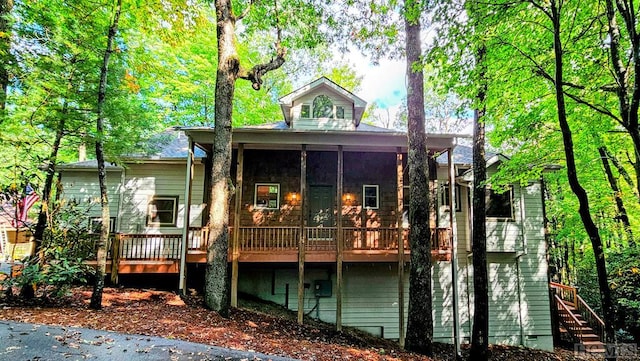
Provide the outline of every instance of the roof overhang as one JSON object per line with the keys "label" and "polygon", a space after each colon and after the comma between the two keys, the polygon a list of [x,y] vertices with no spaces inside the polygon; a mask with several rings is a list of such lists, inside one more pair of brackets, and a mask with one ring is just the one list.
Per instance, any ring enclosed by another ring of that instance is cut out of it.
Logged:
{"label": "roof overhang", "polygon": [[[301,149],[303,144],[310,150],[336,149],[341,145],[345,151],[365,151],[396,152],[399,147],[403,153],[407,151],[407,134],[402,132],[373,132],[351,131],[326,131],[290,129],[284,130],[271,130],[244,128],[240,128],[232,130],[232,143],[234,147],[242,143],[246,149]],[[214,128],[182,128],[198,147],[207,150],[211,149],[214,137]],[[456,147],[456,136],[432,134],[427,136],[427,143],[430,151],[442,151]]]}

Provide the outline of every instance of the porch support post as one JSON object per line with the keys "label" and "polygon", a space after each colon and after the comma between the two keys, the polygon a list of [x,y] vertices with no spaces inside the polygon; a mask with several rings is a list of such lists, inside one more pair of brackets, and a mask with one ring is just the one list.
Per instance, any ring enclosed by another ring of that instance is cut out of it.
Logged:
{"label": "porch support post", "polygon": [[187,251],[189,243],[190,210],[191,202],[192,185],[193,177],[193,161],[194,151],[193,153],[194,146],[193,141],[189,138],[189,145],[187,157],[187,162],[185,182],[184,207],[182,238],[182,243],[180,256],[179,279],[179,293],[183,295],[186,293],[186,263]]}
{"label": "porch support post", "polygon": [[337,213],[336,217],[337,223],[337,239],[336,282],[336,331],[342,331],[342,298],[343,276],[343,253],[344,243],[342,217],[342,213],[343,203],[342,199],[343,189],[343,149],[342,145],[338,145],[337,164]]}
{"label": "porch support post", "polygon": [[456,185],[455,184],[455,167],[453,155],[454,146],[452,146],[448,149],[449,187],[449,217],[451,233],[451,256],[452,278],[452,309],[454,321],[453,324],[453,341],[455,348],[456,360],[460,354],[460,332],[458,302],[458,274],[457,269],[458,265],[457,244],[456,202],[455,198],[460,196],[455,194]]}
{"label": "porch support post", "polygon": [[397,228],[398,250],[398,311],[399,315],[398,319],[399,335],[399,344],[401,348],[404,348],[405,337],[404,316],[404,240],[403,217],[403,159],[401,147],[398,147],[396,153],[397,189],[397,199],[396,220]]}
{"label": "porch support post", "polygon": [[238,144],[237,155],[236,180],[235,193],[234,218],[233,230],[231,282],[231,307],[238,307],[238,293],[239,257],[240,251],[239,242],[241,209],[242,205],[243,185],[244,144]]}
{"label": "porch support post", "polygon": [[308,203],[306,199],[306,176],[307,158],[306,145],[302,145],[301,152],[301,160],[300,158],[301,165],[300,191],[301,197],[301,217],[298,250],[298,269],[299,273],[298,286],[298,307],[297,314],[298,324],[302,325],[304,316],[304,294],[305,290],[304,285],[305,281],[304,268],[305,259],[306,237],[306,217],[308,212],[307,207]]}

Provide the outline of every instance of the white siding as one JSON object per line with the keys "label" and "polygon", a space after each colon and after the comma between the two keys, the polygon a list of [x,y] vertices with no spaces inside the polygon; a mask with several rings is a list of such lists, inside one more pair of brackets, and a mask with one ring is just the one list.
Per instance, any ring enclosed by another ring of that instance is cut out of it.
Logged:
{"label": "white siding", "polygon": [[[185,179],[186,163],[184,164],[131,164],[125,175],[125,180],[123,190],[123,206],[121,211],[123,220],[121,231],[125,233],[148,233],[175,234],[181,232],[184,218],[184,207]],[[178,215],[175,227],[166,227],[146,224],[147,208],[153,196],[178,196]],[[203,193],[203,166],[197,163],[194,173],[192,191],[192,204],[190,216],[190,225],[199,226],[204,205],[202,201]]]}
{"label": "white siding", "polygon": [[[76,202],[81,209],[85,210],[88,218],[101,216],[100,196],[99,179],[98,181],[97,171],[75,170],[67,170],[62,173],[62,186],[63,192],[62,198],[67,200]],[[110,217],[118,217],[119,199],[118,194],[120,190],[121,171],[109,171],[107,174],[107,192],[109,201]]]}
{"label": "white siding", "polygon": [[[295,100],[291,109],[292,127],[296,129],[322,129],[345,130],[354,130],[355,126],[353,119],[353,104],[350,100],[345,98],[341,95],[325,87],[321,87],[315,91]],[[344,110],[344,119],[333,119],[323,118],[319,119],[307,118],[300,118],[302,105],[307,103],[310,107],[312,117],[313,113],[313,101],[317,96],[322,94],[329,97],[335,107],[341,106]]]}
{"label": "white siding", "polygon": [[[116,230],[125,233],[146,233],[177,234],[181,233],[184,216],[184,203],[186,162],[182,164],[129,164],[125,172],[124,184],[120,184],[122,180],[121,172],[109,172],[107,178],[110,210],[111,216],[120,218],[117,223],[121,226]],[[96,170],[84,171],[66,170],[62,172],[63,190],[63,197],[68,200],[75,200],[88,209],[90,217],[100,216],[99,189]],[[148,203],[153,196],[178,196],[178,213],[176,227],[147,226],[146,221]],[[205,205],[203,201],[203,164],[196,163],[194,169],[190,222],[191,226],[201,226],[202,212]]]}

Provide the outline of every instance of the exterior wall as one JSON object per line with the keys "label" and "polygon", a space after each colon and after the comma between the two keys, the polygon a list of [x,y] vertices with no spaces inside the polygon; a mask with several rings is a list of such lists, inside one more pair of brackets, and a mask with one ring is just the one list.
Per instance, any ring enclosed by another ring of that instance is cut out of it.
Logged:
{"label": "exterior wall", "polygon": [[[123,200],[121,212],[123,220],[120,231],[126,233],[175,234],[181,233],[183,227],[185,200],[184,201],[186,163],[184,164],[131,164],[125,173],[125,179],[122,198]],[[147,225],[147,207],[153,196],[178,196],[178,213],[175,227],[171,227]],[[195,163],[192,192],[192,204],[190,212],[190,225],[195,226],[200,226],[202,212],[204,208],[203,195],[203,166],[197,162]]]}
{"label": "exterior wall", "polygon": [[[101,217],[100,194],[99,182],[96,169],[92,171],[82,170],[69,170],[63,172],[62,179],[63,198],[69,201],[75,201],[81,209],[85,210],[88,218]],[[109,201],[110,217],[118,217],[118,212],[120,200],[118,195],[121,189],[121,170],[116,171],[107,171],[107,190]],[[89,224],[89,219],[87,219],[87,228]],[[120,220],[116,219],[116,224]]]}
{"label": "exterior wall", "polygon": [[[541,187],[539,183],[531,183],[525,187],[514,187],[514,204],[516,208],[516,219],[510,223],[516,226],[517,231],[505,232],[502,237],[511,237],[517,239],[514,252],[497,252],[495,248],[488,253],[488,262],[490,294],[490,343],[503,343],[549,350],[553,350],[553,343],[548,282]],[[466,268],[468,283],[465,292],[468,296],[470,314],[473,314],[473,269],[469,258]],[[459,266],[464,267],[462,261]]]}
{"label": "exterior wall", "polygon": [[[300,224],[301,216],[301,205],[299,199],[294,202],[291,198],[292,193],[300,194],[300,150],[253,150],[249,149],[244,151],[243,184],[241,218],[241,226],[295,226]],[[348,201],[343,196],[343,226],[348,227],[396,227],[396,155],[391,153],[378,153],[344,152],[344,161],[343,192],[351,197]],[[307,186],[319,185],[330,186],[336,193],[337,171],[337,151],[307,151]],[[275,183],[280,185],[279,210],[254,208],[255,188],[256,183]],[[379,185],[379,209],[363,209],[362,203],[363,184]],[[232,203],[231,224],[235,215],[233,201]],[[231,177],[235,180],[235,169]],[[334,198],[334,206],[338,203]]]}
{"label": "exterior wall", "polygon": [[[184,211],[185,174],[186,164],[130,164],[125,171],[124,185],[122,181],[121,172],[109,172],[107,178],[109,193],[110,212],[112,217],[117,217],[117,232],[131,233],[181,234]],[[89,217],[100,217],[99,187],[96,170],[66,170],[62,172],[63,190],[63,199],[75,199],[88,209]],[[147,209],[149,202],[154,195],[173,196],[178,196],[178,211],[176,227],[169,227],[147,226]],[[203,195],[203,166],[196,161],[194,169],[194,176],[190,226],[201,226],[201,215],[204,208]]]}
{"label": "exterior wall", "polygon": [[[353,119],[353,104],[350,100],[343,98],[340,94],[325,87],[320,87],[313,91],[295,100],[291,109],[292,123],[292,127],[296,129],[322,129],[345,130],[354,130],[355,126]],[[344,110],[344,119],[326,119],[300,118],[302,104],[313,105],[313,100],[319,95],[325,95],[329,97],[335,107],[342,106]]]}

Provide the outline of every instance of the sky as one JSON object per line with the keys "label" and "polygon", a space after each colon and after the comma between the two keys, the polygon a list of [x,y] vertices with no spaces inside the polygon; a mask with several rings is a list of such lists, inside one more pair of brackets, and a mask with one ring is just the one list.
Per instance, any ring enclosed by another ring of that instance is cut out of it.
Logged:
{"label": "sky", "polygon": [[390,116],[393,120],[401,104],[405,101],[406,91],[406,82],[405,69],[406,65],[403,60],[395,60],[381,59],[378,65],[374,65],[366,58],[357,52],[351,52],[349,56],[350,61],[354,64],[359,74],[363,76],[361,88],[356,95],[365,100],[370,105],[377,102],[378,107],[378,115],[383,118]]}

